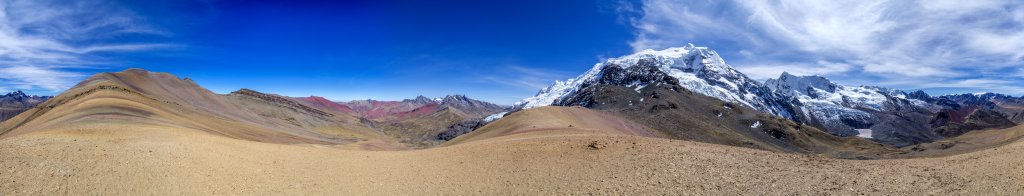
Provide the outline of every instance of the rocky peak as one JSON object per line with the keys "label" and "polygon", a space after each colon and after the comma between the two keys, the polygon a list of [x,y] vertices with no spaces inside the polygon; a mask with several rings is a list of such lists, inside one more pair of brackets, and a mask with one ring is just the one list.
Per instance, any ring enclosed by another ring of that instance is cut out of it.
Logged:
{"label": "rocky peak", "polygon": [[474,111],[479,110],[490,114],[504,109],[504,107],[491,103],[473,99],[468,97],[464,95],[449,95],[440,100],[440,105],[444,107],[452,107],[457,108],[461,110],[472,110]]}
{"label": "rocky peak", "polygon": [[463,95],[448,95],[441,99],[440,99],[442,103],[446,103],[465,102],[469,102],[472,100]]}
{"label": "rocky peak", "polygon": [[28,97],[23,91],[19,90],[5,94],[4,97]]}
{"label": "rocky peak", "polygon": [[0,95],[0,102],[6,105],[17,104],[28,104],[33,105],[47,100],[53,97],[51,96],[43,96],[33,95],[29,96],[20,90],[18,90],[13,92],[7,93],[3,95]]}
{"label": "rocky peak", "polygon": [[770,79],[765,81],[765,85],[769,88],[778,93],[789,96],[804,95],[814,95],[815,93],[814,89],[822,90],[833,94],[840,86],[821,76],[796,76],[784,71],[778,79]]}
{"label": "rocky peak", "polygon": [[1003,103],[1024,104],[1024,97],[1015,97],[1003,94],[987,92],[985,93],[970,93],[947,95],[936,97],[936,99],[949,100],[960,104],[971,105],[993,105],[997,103],[995,102]]}
{"label": "rocky peak", "polygon": [[922,90],[917,90],[907,94],[907,98],[910,99],[922,100],[923,101],[929,102],[934,99],[928,94]]}
{"label": "rocky peak", "polygon": [[0,107],[4,108],[4,110],[0,110],[0,122],[15,116],[22,112],[50,99],[54,97],[50,96],[41,96],[33,95],[31,96],[27,95],[22,91],[20,90],[0,95]]}
{"label": "rocky peak", "polygon": [[420,95],[413,99],[406,99],[402,101],[402,102],[418,104],[424,104],[433,103],[434,101],[434,100],[421,95]]}

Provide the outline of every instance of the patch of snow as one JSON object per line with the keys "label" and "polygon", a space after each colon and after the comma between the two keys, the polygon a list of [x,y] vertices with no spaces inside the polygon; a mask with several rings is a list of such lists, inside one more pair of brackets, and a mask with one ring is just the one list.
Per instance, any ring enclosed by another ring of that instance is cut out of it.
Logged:
{"label": "patch of snow", "polygon": [[908,99],[908,102],[909,100],[911,104],[918,106],[927,106],[932,105],[929,103],[921,100],[915,99]]}
{"label": "patch of snow", "polygon": [[803,106],[804,107],[800,107],[801,111],[802,112],[804,116],[809,117],[810,117],[809,111],[808,111],[807,107]]}
{"label": "patch of snow", "polygon": [[873,131],[870,129],[855,129],[858,133],[857,137],[866,138],[873,138]]}
{"label": "patch of snow", "polygon": [[497,120],[501,118],[509,112],[498,112],[500,113],[493,114],[488,116],[483,119],[483,121],[487,122],[491,122]]}
{"label": "patch of snow", "polygon": [[640,93],[641,93],[641,89],[647,86],[648,85],[636,85],[636,87],[634,89],[635,92]]}
{"label": "patch of snow", "polygon": [[751,124],[751,128],[759,128],[762,124],[761,125],[760,121],[756,121],[752,126]]}
{"label": "patch of snow", "polygon": [[900,94],[894,94],[893,96],[897,98],[904,99],[908,99],[906,95],[907,94],[898,93]]}

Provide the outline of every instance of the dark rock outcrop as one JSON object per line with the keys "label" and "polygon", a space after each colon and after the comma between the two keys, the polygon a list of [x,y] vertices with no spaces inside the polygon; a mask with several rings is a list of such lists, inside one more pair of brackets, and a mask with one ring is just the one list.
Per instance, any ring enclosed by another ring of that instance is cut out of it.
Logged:
{"label": "dark rock outcrop", "polygon": [[479,119],[471,119],[469,120],[463,121],[452,125],[447,128],[435,137],[439,140],[449,141],[461,135],[469,133],[473,131],[478,128],[482,127],[488,123],[484,121]]}

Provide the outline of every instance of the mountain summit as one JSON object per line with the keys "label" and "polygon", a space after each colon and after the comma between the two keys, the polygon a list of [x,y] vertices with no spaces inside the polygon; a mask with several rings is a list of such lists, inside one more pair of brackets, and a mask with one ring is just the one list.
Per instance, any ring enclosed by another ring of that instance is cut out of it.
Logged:
{"label": "mountain summit", "polygon": [[[594,65],[592,69],[577,77],[566,81],[557,81],[549,87],[542,89],[536,96],[524,99],[514,105],[521,109],[550,105],[571,106],[618,110],[648,103],[667,95],[648,89],[670,88],[671,93],[692,92],[726,102],[723,108],[743,107],[818,128],[830,134],[841,137],[857,136],[878,142],[900,146],[919,144],[957,136],[970,131],[1010,127],[1024,120],[1024,98],[987,93],[955,95],[933,97],[921,91],[909,93],[889,88],[869,86],[843,86],[821,76],[798,76],[785,72],[778,78],[766,80],[763,84],[753,80],[729,65],[713,50],[688,44],[687,46],[656,50],[645,50],[621,57],[608,59]],[[686,100],[674,100],[679,104],[670,104],[647,109],[652,111],[667,108],[671,110],[688,110],[682,117],[699,115],[692,112],[710,112],[716,115],[728,115],[719,109],[707,111],[693,110],[703,107],[694,105],[700,97],[684,96]],[[761,125],[757,119],[744,118],[742,124],[755,128]],[[601,86],[614,86],[625,87],[634,92],[625,92]],[[643,97],[633,99],[631,93],[640,93]],[[679,136],[686,139],[692,136]]]}
{"label": "mountain summit", "polygon": [[840,85],[820,76],[795,76],[784,72],[779,78],[766,80],[765,85],[777,93],[788,97],[801,113],[801,121],[815,126],[839,136],[858,136],[872,139],[880,142],[902,146],[934,141],[963,134],[969,131],[1010,127],[1020,123],[1019,118],[1021,111],[1022,99],[993,93],[969,94],[933,97],[922,91],[917,91],[909,93],[899,90],[870,86],[861,86],[857,87]]}
{"label": "mountain summit", "polygon": [[729,65],[713,50],[706,47],[697,47],[692,44],[682,47],[677,47],[660,50],[644,50],[637,53],[621,57],[608,59],[596,65],[584,74],[576,78],[565,81],[557,81],[552,86],[542,89],[536,96],[528,98],[516,103],[516,107],[527,108],[551,105],[563,105],[572,94],[577,93],[582,89],[597,84],[620,84],[639,89],[649,85],[677,84],[691,91],[720,99],[724,101],[740,104],[763,112],[791,119],[795,119],[792,109],[787,107],[780,95],[773,94],[771,90],[746,76]]}

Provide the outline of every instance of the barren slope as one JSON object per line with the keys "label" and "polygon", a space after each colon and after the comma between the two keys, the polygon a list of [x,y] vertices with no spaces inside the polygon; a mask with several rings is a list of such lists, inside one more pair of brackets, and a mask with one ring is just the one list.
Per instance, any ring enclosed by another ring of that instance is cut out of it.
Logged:
{"label": "barren slope", "polygon": [[656,136],[652,130],[644,126],[611,114],[579,107],[567,107],[548,106],[524,110],[510,114],[496,121],[467,134],[457,137],[444,145],[451,145],[520,134],[549,136],[550,135],[567,135],[576,134],[599,135],[628,135],[652,137]]}
{"label": "barren slope", "polygon": [[543,136],[519,134],[439,148],[411,151],[365,151],[340,149],[317,145],[290,145],[263,143],[218,137],[199,131],[164,126],[93,123],[0,139],[0,193],[4,195],[27,194],[165,194],[169,195],[222,194],[342,194],[378,195],[553,194],[765,194],[779,195],[802,194],[969,194],[1012,195],[1024,193],[1024,143],[1016,142],[999,148],[948,157],[895,160],[841,160],[703,143],[623,135],[556,134]]}
{"label": "barren slope", "polygon": [[[365,140],[375,140],[382,137],[373,134],[369,128],[362,126],[356,118],[349,116],[319,113],[314,110],[303,110],[299,105],[275,102],[249,96],[217,95],[197,85],[189,79],[181,79],[166,73],[159,73],[136,69],[130,69],[122,72],[96,74],[58,96],[0,124],[0,139],[50,129],[60,129],[84,123],[102,123],[156,125],[196,130],[237,139],[277,143],[328,144],[345,144]],[[357,134],[364,137],[350,137]]]}

